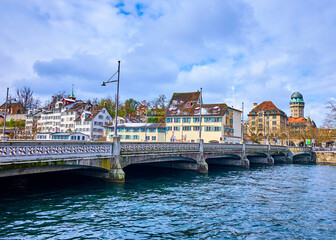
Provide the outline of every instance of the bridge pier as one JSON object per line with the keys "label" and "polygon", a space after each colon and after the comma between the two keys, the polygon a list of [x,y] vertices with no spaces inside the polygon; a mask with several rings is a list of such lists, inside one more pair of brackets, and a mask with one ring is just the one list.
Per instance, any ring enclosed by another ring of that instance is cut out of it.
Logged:
{"label": "bridge pier", "polygon": [[200,144],[199,154],[198,155],[196,160],[198,165],[198,167],[196,171],[202,173],[208,173],[208,165],[205,160],[204,155],[204,146],[203,139],[201,139]]}
{"label": "bridge pier", "polygon": [[120,150],[121,150],[120,141],[120,137],[113,137],[113,153],[112,151],[113,159],[113,164],[110,165],[112,166],[111,169],[109,171],[108,177],[104,179],[107,181],[111,182],[124,183],[125,181],[125,173],[122,168],[120,163],[121,159]]}

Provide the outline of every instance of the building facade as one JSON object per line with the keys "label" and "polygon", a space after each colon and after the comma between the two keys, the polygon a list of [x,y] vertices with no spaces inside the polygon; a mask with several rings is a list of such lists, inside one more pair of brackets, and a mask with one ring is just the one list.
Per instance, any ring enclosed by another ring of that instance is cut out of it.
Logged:
{"label": "building facade", "polygon": [[223,103],[217,104],[200,104],[202,100],[199,92],[192,92],[188,93],[174,93],[171,99],[165,115],[166,123],[166,142],[197,142],[201,132],[201,138],[206,142],[241,142],[241,111],[230,107]]}
{"label": "building facade", "polygon": [[259,141],[263,143],[267,143],[266,139],[269,138],[271,144],[279,143],[278,141],[284,142],[285,136],[287,116],[284,112],[278,108],[270,101],[265,101],[260,104],[254,103],[254,108],[249,112],[248,117],[248,132],[250,136],[252,136]]}
{"label": "building facade", "polygon": [[[120,141],[125,142],[165,142],[166,136],[165,131],[166,133],[165,123],[121,123],[123,124],[118,124],[117,128],[118,136],[120,137]],[[107,141],[112,141],[114,134],[114,127],[115,126],[111,125],[106,127],[107,137]]]}
{"label": "building facade", "polygon": [[[41,110],[41,114],[37,122],[37,132],[42,134],[43,133],[73,133],[77,132],[82,133],[89,137],[90,140],[96,140],[104,136],[105,136],[104,126],[106,126],[112,119],[111,115],[110,115],[105,106],[94,106],[89,102],[84,102],[76,99],[72,93],[69,97],[55,103],[54,107],[46,108]],[[27,115],[27,122],[30,127],[30,116]]]}

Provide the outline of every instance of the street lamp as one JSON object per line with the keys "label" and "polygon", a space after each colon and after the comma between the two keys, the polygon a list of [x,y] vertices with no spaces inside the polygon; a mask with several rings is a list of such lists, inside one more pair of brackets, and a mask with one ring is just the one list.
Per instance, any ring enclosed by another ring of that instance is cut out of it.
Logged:
{"label": "street lamp", "polygon": [[15,100],[17,99],[13,98],[8,99],[9,88],[7,87],[6,101],[5,106],[4,121],[3,132],[3,136],[2,134],[1,140],[5,141],[9,139],[8,138],[5,134],[6,124],[6,120],[8,108],[8,101],[17,101]]}
{"label": "street lamp", "polygon": [[200,88],[200,107],[199,111],[200,115],[199,122],[200,122],[199,131],[199,140],[201,143],[201,132],[202,118],[202,88]]}
{"label": "street lamp", "polygon": [[[119,87],[120,71],[120,61],[118,61],[118,69],[116,73],[112,76],[111,76],[107,82],[103,81],[102,85],[100,86],[106,86],[106,84],[114,82],[117,82],[117,87],[116,104],[115,121],[114,136],[117,137],[117,121],[118,109],[119,93]],[[110,80],[118,73],[117,78],[118,76],[117,80]]]}

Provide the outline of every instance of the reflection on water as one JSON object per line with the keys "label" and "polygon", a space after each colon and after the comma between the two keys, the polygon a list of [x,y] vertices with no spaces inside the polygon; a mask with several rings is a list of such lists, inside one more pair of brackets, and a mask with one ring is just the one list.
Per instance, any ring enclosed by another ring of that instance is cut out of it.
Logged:
{"label": "reflection on water", "polygon": [[112,184],[74,175],[69,172],[37,175],[30,177],[0,180],[1,195],[0,200],[0,238],[19,239],[53,238],[64,239],[87,238],[98,239],[102,238],[115,239],[202,239],[206,238],[225,239],[277,239],[281,238],[298,239],[334,239],[336,232],[336,166],[295,165],[260,166],[249,169],[211,167],[208,175],[194,172],[145,168],[126,168],[126,184]]}

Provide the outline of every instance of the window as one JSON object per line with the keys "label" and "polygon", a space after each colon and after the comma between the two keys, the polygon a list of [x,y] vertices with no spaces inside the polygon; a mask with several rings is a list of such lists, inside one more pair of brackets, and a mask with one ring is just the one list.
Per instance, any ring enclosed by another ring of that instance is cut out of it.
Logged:
{"label": "window", "polygon": [[252,116],[252,119],[255,119],[255,116]]}
{"label": "window", "polygon": [[183,126],[183,131],[191,131],[191,126]]}
{"label": "window", "polygon": [[205,117],[204,120],[204,122],[221,122],[221,117]]}
{"label": "window", "polygon": [[133,135],[133,140],[138,140],[139,139],[139,135]]}
{"label": "window", "polygon": [[263,120],[264,119],[259,119],[259,122],[262,122]]}
{"label": "window", "polygon": [[200,119],[199,117],[194,117],[193,120],[194,123],[199,123]]}
{"label": "window", "polygon": [[200,112],[200,107],[196,107],[194,111],[195,115],[196,114]]}
{"label": "window", "polygon": [[166,127],[166,131],[172,131],[172,127],[170,126],[171,127]]}
{"label": "window", "polygon": [[233,119],[230,119],[230,124],[233,124]]}
{"label": "window", "polygon": [[189,108],[193,106],[194,104],[190,102],[187,102],[186,104],[186,108]]}
{"label": "window", "polygon": [[152,136],[152,141],[156,141],[156,136]]}
{"label": "window", "polygon": [[176,131],[180,131],[180,127],[176,126],[174,126],[173,130]]}
{"label": "window", "polygon": [[131,139],[131,136],[129,135],[125,135],[125,139]]}
{"label": "window", "polygon": [[207,131],[221,131],[221,127],[204,127],[204,130]]}
{"label": "window", "polygon": [[190,123],[191,122],[191,118],[183,118],[182,121],[184,123]]}
{"label": "window", "polygon": [[193,131],[199,131],[200,127],[198,126],[194,126],[193,129]]}
{"label": "window", "polygon": [[255,121],[252,121],[252,125],[255,125]]}
{"label": "window", "polygon": [[173,119],[171,118],[166,118],[166,123],[172,123],[173,121]]}
{"label": "window", "polygon": [[146,141],[149,141],[150,140],[150,136],[146,136]]}
{"label": "window", "polygon": [[277,113],[277,111],[275,110],[273,110],[273,113]]}
{"label": "window", "polygon": [[220,107],[219,106],[215,106],[214,108],[213,106],[213,113],[221,112],[220,111]]}
{"label": "window", "polygon": [[272,121],[272,125],[276,125],[276,121]]}
{"label": "window", "polygon": [[262,116],[262,112],[260,112],[259,115],[260,118]]}
{"label": "window", "polygon": [[174,123],[180,123],[180,118],[174,118]]}

